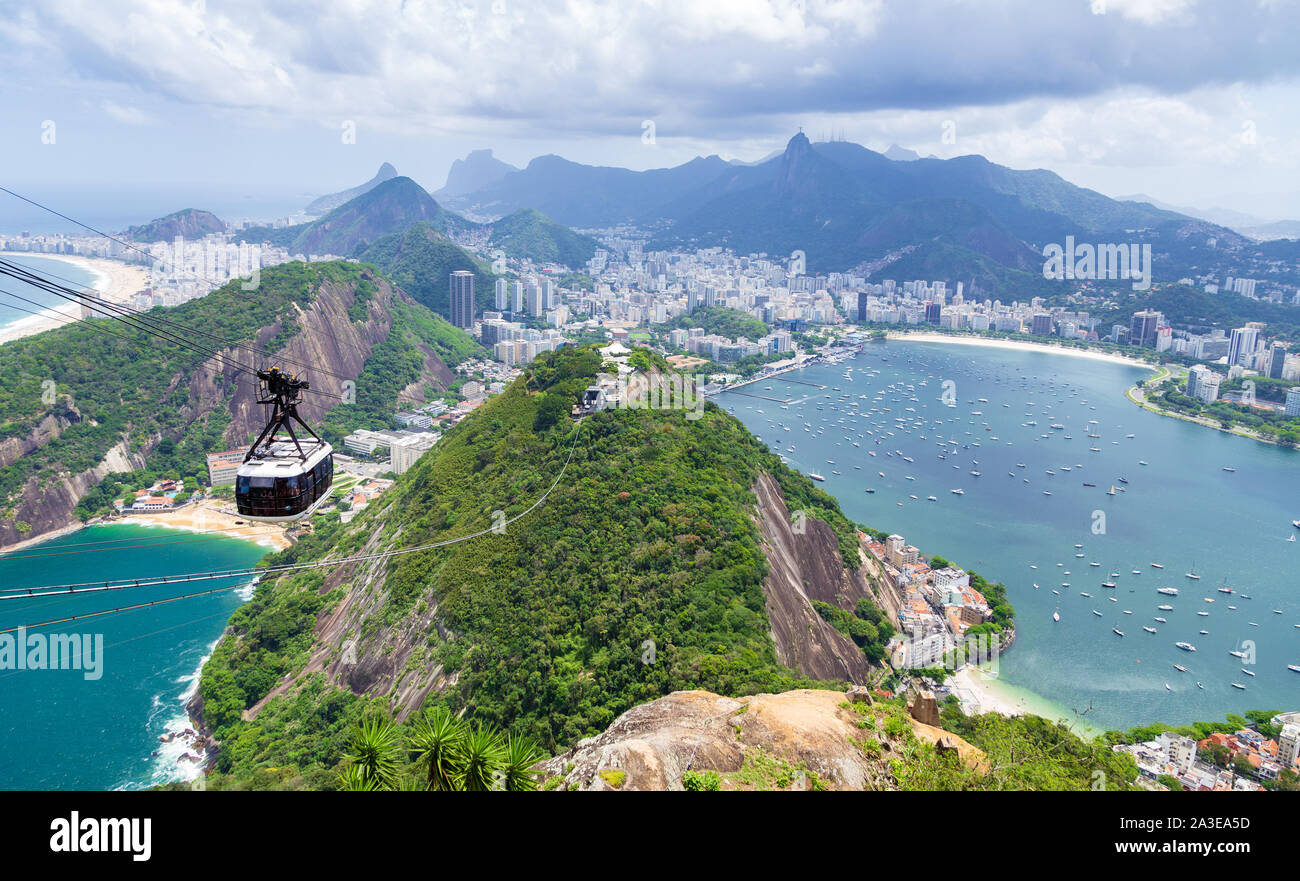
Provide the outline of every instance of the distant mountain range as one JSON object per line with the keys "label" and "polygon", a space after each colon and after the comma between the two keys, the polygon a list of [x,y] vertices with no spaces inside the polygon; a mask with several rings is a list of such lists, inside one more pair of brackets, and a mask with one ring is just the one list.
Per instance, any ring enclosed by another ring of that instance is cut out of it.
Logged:
{"label": "distant mountain range", "polygon": [[305,213],[314,216],[322,215],[373,189],[380,184],[392,179],[398,176],[396,169],[389,162],[384,162],[374,177],[365,183],[340,192],[322,196],[316,199],[306,207]]}
{"label": "distant mountain range", "polygon": [[[292,227],[247,229],[237,235],[243,241],[272,243],[296,253],[353,256],[416,225],[480,250],[577,268],[593,255],[599,243],[569,227],[598,228],[628,222],[653,232],[650,249],[729,248],[740,254],[764,254],[779,258],[801,249],[810,272],[857,271],[871,278],[925,278],[967,282],[1006,297],[1055,296],[1071,289],[1042,277],[1043,246],[1065,242],[1151,245],[1153,281],[1218,274],[1258,276],[1272,266],[1293,266],[1300,257],[1300,243],[1284,239],[1260,243],[1222,224],[1138,197],[1123,201],[1074,185],[1048,170],[1013,170],[976,155],[937,160],[894,145],[883,154],[844,140],[814,143],[799,132],[777,156],[750,165],[704,156],[674,167],[641,171],[576,163],[554,155],[538,156],[520,170],[480,149],[453,163],[438,200],[386,162],[373,180],[337,196],[359,193],[315,220]],[[140,236],[196,235],[219,221],[207,212],[180,212],[133,230]],[[1274,234],[1287,235],[1290,222],[1279,222]],[[498,219],[484,223],[466,218],[465,213]]]}
{"label": "distant mountain range", "polygon": [[1300,237],[1300,220],[1287,220],[1269,221],[1253,215],[1217,206],[1207,209],[1171,205],[1144,194],[1118,197],[1124,201],[1145,202],[1159,208],[1198,218],[1230,228],[1241,234],[1257,240],[1268,240]]}
{"label": "distant mountain range", "polygon": [[844,140],[815,143],[799,132],[779,155],[753,164],[730,163],[717,156],[700,157],[677,167],[644,171],[578,164],[553,155],[537,157],[521,170],[508,171],[478,189],[448,197],[450,207],[490,217],[532,207],[570,227],[597,228],[628,222],[657,231],[650,248],[728,247],[741,254],[760,253],[781,257],[803,249],[811,272],[859,269],[874,277],[917,277],[996,282],[1005,293],[1030,295],[1060,293],[1061,287],[1041,279],[1042,247],[1073,235],[1078,242],[1151,244],[1157,282],[1209,271],[1234,254],[1244,260],[1253,242],[1226,226],[1148,203],[1120,200],[1074,185],[1048,170],[1011,170],[975,154],[942,160],[893,145],[883,154]]}
{"label": "distant mountain range", "polygon": [[658,209],[697,190],[735,166],[716,156],[695,159],[678,167],[638,172],[616,167],[582,165],[555,155],[545,155],[533,159],[524,169],[513,171],[470,193],[446,198],[447,205],[458,210],[499,217],[528,207],[537,210],[566,226],[584,228],[607,226],[655,215]]}
{"label": "distant mountain range", "polygon": [[509,257],[580,268],[599,246],[594,239],[574,232],[534,209],[524,209],[488,224],[474,222],[444,207],[410,177],[398,176],[376,185],[314,221],[289,227],[254,227],[241,231],[236,238],[252,243],[268,242],[296,253],[358,256],[383,239],[401,235],[416,225],[450,238],[460,237],[478,240],[486,250],[499,249]]}

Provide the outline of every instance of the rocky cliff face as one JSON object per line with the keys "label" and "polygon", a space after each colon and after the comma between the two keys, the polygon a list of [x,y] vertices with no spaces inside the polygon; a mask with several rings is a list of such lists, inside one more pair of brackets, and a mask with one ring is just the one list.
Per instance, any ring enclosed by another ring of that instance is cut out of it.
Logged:
{"label": "rocky cliff face", "polygon": [[867,658],[854,642],[837,631],[814,610],[812,601],[822,601],[851,611],[863,596],[880,605],[863,570],[853,571],[843,565],[835,533],[827,523],[810,517],[793,518],[775,480],[764,472],[752,488],[757,500],[755,517],[762,534],[770,571],[763,584],[772,635],[780,662],[815,679],[864,682],[868,669]]}
{"label": "rocky cliff face", "polygon": [[[325,282],[308,308],[299,308],[292,319],[298,330],[280,352],[266,363],[279,363],[292,372],[304,371],[310,376],[311,389],[304,394],[298,411],[309,424],[317,421],[343,397],[345,381],[357,379],[374,347],[387,338],[394,322],[389,308],[395,301],[411,302],[406,296],[381,279],[373,278],[378,289],[369,302],[366,322],[353,322],[347,314],[355,299],[355,292],[350,285]],[[266,420],[265,406],[257,404],[259,385],[254,378],[240,374],[235,393],[229,404],[232,420],[225,436],[232,448],[247,444],[248,436],[261,430]],[[256,344],[263,348],[283,330],[283,324],[279,323],[260,329]],[[202,377],[195,380],[202,386]],[[442,371],[448,370],[438,362]]]}
{"label": "rocky cliff face", "polygon": [[[85,494],[108,474],[117,471],[128,471],[144,467],[144,452],[130,452],[126,442],[122,442],[110,449],[102,461],[92,468],[77,473],[61,472],[55,480],[33,477],[24,485],[21,503],[15,507],[13,518],[0,519],[0,548],[27,541],[72,525],[76,522],[73,512]],[[159,439],[155,436],[147,446],[151,450]],[[28,525],[30,529],[22,530],[17,526],[20,522]]]}
{"label": "rocky cliff face", "polygon": [[[722,790],[780,789],[881,790],[897,789],[889,761],[898,756],[901,738],[867,730],[858,724],[871,712],[863,703],[848,704],[845,693],[825,690],[798,690],[777,694],[763,694],[734,699],[703,691],[679,691],[634,708],[618,717],[603,734],[580,741],[574,748],[543,763],[547,779],[544,788],[575,790],[682,790],[685,772],[714,772]],[[983,759],[981,751],[958,737],[917,722],[909,722],[916,739],[956,751],[965,762],[977,767]],[[880,747],[869,751],[861,746],[870,735]]]}
{"label": "rocky cliff face", "polygon": [[[420,663],[431,626],[445,637],[447,633],[437,621],[438,604],[434,601],[390,624],[367,626],[367,622],[382,621],[387,594],[384,582],[386,560],[374,560],[342,565],[329,571],[319,591],[323,596],[342,584],[348,588],[340,603],[317,621],[308,662],[300,672],[287,678],[245,713],[245,719],[254,719],[269,700],[290,691],[303,677],[321,672],[335,686],[358,694],[389,695],[394,716],[401,722],[420,707],[430,693],[453,684],[455,679],[446,675],[440,665]],[[368,555],[381,549],[382,527],[376,526],[360,555]],[[400,540],[400,531],[393,539]]]}

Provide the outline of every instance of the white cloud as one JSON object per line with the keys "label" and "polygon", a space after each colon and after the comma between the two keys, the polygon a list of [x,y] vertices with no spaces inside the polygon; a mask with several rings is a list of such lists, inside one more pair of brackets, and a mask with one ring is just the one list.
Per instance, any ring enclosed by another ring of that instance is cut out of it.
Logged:
{"label": "white cloud", "polygon": [[148,114],[135,107],[121,105],[109,99],[104,99],[101,105],[106,114],[118,122],[130,125],[149,125],[154,124],[153,118]]}

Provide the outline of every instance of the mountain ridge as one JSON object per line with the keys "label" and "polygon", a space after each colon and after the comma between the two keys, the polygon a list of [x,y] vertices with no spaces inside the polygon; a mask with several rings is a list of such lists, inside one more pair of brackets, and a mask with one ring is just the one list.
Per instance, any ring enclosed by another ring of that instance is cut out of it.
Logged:
{"label": "mountain ridge", "polygon": [[324,195],[315,199],[304,209],[304,213],[315,216],[323,215],[353,199],[369,191],[380,184],[398,176],[396,168],[386,160],[381,165],[375,175],[367,182],[338,192]]}

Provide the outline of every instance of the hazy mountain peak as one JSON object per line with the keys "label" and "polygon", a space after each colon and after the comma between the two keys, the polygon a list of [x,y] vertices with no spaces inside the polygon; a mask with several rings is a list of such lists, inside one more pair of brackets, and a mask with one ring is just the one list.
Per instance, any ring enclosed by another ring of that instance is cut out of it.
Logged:
{"label": "hazy mountain peak", "polygon": [[335,193],[322,196],[314,200],[306,207],[305,212],[311,215],[323,215],[336,208],[367,192],[380,184],[397,177],[398,173],[393,165],[386,161],[381,164],[375,175],[367,182],[355,187]]}
{"label": "hazy mountain peak", "polygon": [[510,173],[518,170],[515,166],[495,158],[491,148],[472,150],[465,158],[455,160],[450,167],[445,185],[437,194],[445,196],[454,196],[469,193],[496,182]]}
{"label": "hazy mountain peak", "polygon": [[882,154],[887,158],[896,161],[914,161],[921,158],[920,154],[907,148],[903,148],[896,144],[891,144],[889,148]]}

